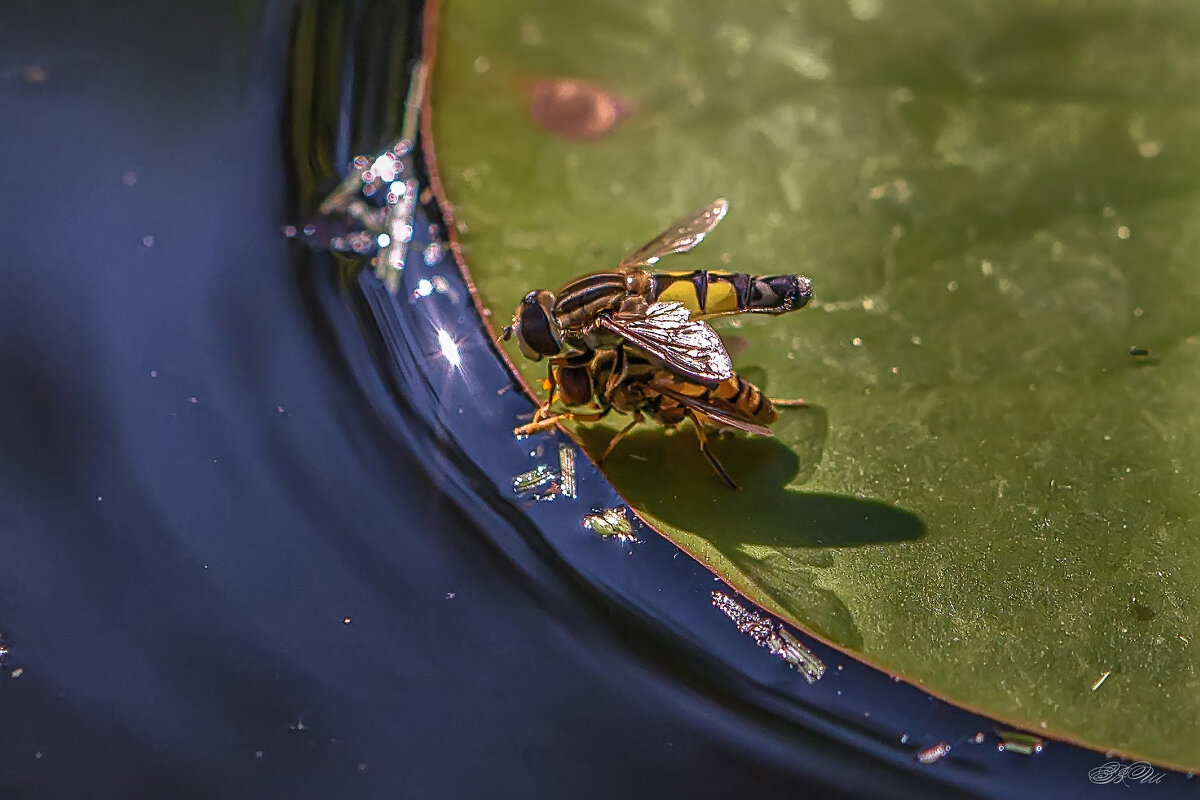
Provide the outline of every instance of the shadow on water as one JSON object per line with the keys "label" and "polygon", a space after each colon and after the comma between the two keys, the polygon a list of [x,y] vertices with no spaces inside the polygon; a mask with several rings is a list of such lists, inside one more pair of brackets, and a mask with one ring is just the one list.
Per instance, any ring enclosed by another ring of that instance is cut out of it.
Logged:
{"label": "shadow on water", "polygon": [[[834,565],[834,548],[883,545],[916,540],[925,535],[925,524],[915,514],[878,500],[795,489],[813,478],[822,460],[828,431],[828,415],[821,405],[785,410],[774,428],[787,436],[772,438],[732,435],[716,437],[713,451],[743,489],[733,492],[722,483],[699,452],[695,434],[687,424],[672,432],[650,424],[627,437],[605,463],[605,472],[633,506],[671,527],[695,534],[741,570],[760,589],[805,626],[848,648],[860,648],[863,639],[847,607],[835,593],[816,584],[821,570]],[[579,426],[575,431],[586,451],[594,457],[603,451],[614,432],[610,426]],[[801,444],[796,450],[781,443],[782,438]]]}

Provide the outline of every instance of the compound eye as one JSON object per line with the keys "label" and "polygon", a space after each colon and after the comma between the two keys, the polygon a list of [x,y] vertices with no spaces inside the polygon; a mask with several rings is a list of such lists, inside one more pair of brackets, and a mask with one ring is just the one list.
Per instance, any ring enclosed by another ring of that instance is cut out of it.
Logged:
{"label": "compound eye", "polygon": [[540,360],[541,357],[557,355],[562,351],[562,347],[557,335],[557,327],[551,314],[552,298],[543,289],[529,293],[523,300],[517,312],[517,327],[518,341],[524,355],[532,360]]}

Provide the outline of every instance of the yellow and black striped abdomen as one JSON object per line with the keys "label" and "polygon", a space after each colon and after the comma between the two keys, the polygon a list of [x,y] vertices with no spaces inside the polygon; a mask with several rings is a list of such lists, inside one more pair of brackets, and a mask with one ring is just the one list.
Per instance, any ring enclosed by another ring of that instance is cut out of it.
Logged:
{"label": "yellow and black striped abdomen", "polygon": [[[701,406],[693,406],[703,415],[703,405],[711,406],[717,410],[742,416],[764,426],[769,426],[778,419],[778,412],[769,400],[758,387],[736,374],[713,388],[679,380],[669,373],[659,372],[656,383],[669,387],[672,391],[698,400]],[[676,425],[686,417],[683,403],[667,394],[661,394],[655,415],[656,419],[666,425]],[[723,424],[709,417],[708,422],[718,426]]]}
{"label": "yellow and black striped abdomen", "polygon": [[757,386],[735,374],[730,378],[711,390],[715,398],[726,402],[744,414],[760,424],[769,426],[778,419],[778,413],[770,401]]}
{"label": "yellow and black striped abdomen", "polygon": [[797,275],[756,276],[744,273],[703,270],[688,272],[659,272],[650,274],[648,299],[652,302],[678,302],[687,307],[695,318],[747,312],[779,314],[803,307],[811,297],[811,283],[807,278]]}

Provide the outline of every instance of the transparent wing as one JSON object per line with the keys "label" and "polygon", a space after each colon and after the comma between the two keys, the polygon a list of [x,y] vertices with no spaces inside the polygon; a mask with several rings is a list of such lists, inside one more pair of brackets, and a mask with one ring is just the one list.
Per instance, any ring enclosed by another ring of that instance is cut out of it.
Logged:
{"label": "transparent wing", "polygon": [[635,345],[654,361],[659,362],[668,370],[684,378],[711,387],[733,376],[732,362],[717,333],[705,322],[691,319],[688,309],[679,302],[653,303],[642,312],[601,315],[597,321],[600,326]]}
{"label": "transparent wing", "polygon": [[697,245],[721,222],[728,210],[728,202],[723,198],[719,198],[712,203],[675,222],[660,234],[642,247],[626,256],[620,263],[620,268],[628,268],[653,264],[666,255],[689,251]]}
{"label": "transparent wing", "polygon": [[701,414],[720,424],[750,433],[766,436],[773,436],[772,430],[748,417],[743,415],[735,409],[720,407],[702,398],[690,396],[677,391],[666,385],[658,383],[652,383],[651,388],[663,395],[671,398],[682,405],[692,408]]}

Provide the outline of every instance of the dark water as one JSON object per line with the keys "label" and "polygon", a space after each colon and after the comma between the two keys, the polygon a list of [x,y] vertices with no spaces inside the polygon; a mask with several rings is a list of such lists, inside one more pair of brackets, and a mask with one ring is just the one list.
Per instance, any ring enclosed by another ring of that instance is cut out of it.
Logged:
{"label": "dark water", "polygon": [[[580,527],[582,512],[620,503],[586,461],[579,461],[579,499],[537,503],[512,492],[511,476],[557,459],[554,439],[516,443],[507,433],[528,404],[510,385],[449,262],[411,260],[396,298],[351,260],[285,240],[280,225],[304,220],[353,155],[395,137],[409,58],[415,54],[415,10],[403,4],[355,3],[58,4],[11,2],[0,10],[0,129],[5,247],[0,279],[0,631],[9,650],[0,677],[0,789],[5,797],[607,797],[1095,795],[1086,774],[1103,756],[1052,742],[1040,757],[996,753],[993,726],[814,644],[830,672],[812,687],[710,606],[714,577],[646,529],[633,545],[604,540]],[[424,206],[415,249],[442,235],[435,207]],[[955,748],[940,764],[920,765],[914,753],[944,740]],[[1195,786],[1172,773],[1148,791],[1165,798]],[[443,290],[413,297],[414,286],[438,276]],[[459,349],[461,370],[446,362],[446,337]]]}

